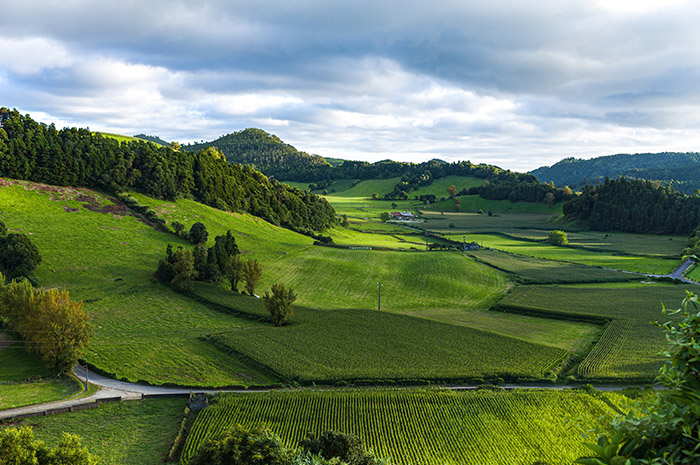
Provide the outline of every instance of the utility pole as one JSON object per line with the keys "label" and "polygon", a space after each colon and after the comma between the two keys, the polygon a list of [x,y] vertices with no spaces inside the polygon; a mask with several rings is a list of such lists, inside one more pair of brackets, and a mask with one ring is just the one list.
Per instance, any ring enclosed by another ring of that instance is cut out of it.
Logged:
{"label": "utility pole", "polygon": [[382,285],[379,281],[378,283],[378,311],[381,311],[381,289]]}

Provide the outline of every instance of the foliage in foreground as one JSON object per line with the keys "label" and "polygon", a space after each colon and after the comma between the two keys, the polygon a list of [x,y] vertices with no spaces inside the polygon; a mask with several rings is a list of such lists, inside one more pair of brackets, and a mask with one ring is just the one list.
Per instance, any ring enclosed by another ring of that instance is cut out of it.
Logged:
{"label": "foliage in foreground", "polygon": [[242,465],[380,465],[385,463],[366,451],[360,439],[352,435],[327,431],[318,436],[312,434],[300,444],[300,449],[296,451],[285,447],[277,435],[260,425],[249,430],[238,425],[206,441],[188,463],[192,465],[227,465],[231,464]]}
{"label": "foliage in foreground", "polygon": [[82,447],[80,438],[74,434],[64,433],[57,448],[49,448],[41,441],[35,440],[32,427],[22,427],[20,428],[7,428],[0,432],[0,463],[10,465],[97,465],[97,460],[88,452],[87,448]]}
{"label": "foliage in foreground", "polygon": [[30,278],[38,265],[43,260],[37,248],[26,234],[18,233],[7,233],[7,229],[4,223],[0,220],[0,270],[7,274],[10,279],[19,278]]}
{"label": "foliage in foreground", "polygon": [[669,359],[661,370],[658,379],[667,389],[656,392],[651,401],[640,404],[641,415],[630,415],[619,417],[611,423],[615,433],[611,439],[606,435],[599,436],[597,443],[587,445],[597,455],[578,459],[577,463],[588,465],[630,465],[647,464],[670,465],[697,465],[700,455],[700,343],[700,307],[698,296],[689,292],[678,310],[664,311],[664,315],[681,315],[685,318],[678,324],[667,322],[661,326],[671,347],[663,353]]}

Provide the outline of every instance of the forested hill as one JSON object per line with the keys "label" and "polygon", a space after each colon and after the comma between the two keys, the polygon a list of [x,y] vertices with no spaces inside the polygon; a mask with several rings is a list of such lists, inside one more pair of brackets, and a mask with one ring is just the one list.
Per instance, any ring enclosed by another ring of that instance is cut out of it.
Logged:
{"label": "forested hill", "polygon": [[607,181],[597,186],[585,186],[581,194],[564,205],[563,212],[569,220],[575,220],[595,230],[616,230],[639,233],[688,234],[700,223],[700,197],[686,195],[661,184],[657,181],[629,180],[622,178]]}
{"label": "forested hill", "polygon": [[302,173],[322,167],[328,167],[332,166],[322,157],[301,152],[290,145],[285,143],[276,136],[259,129],[251,128],[223,136],[215,141],[183,146],[181,149],[195,152],[208,147],[215,147],[223,153],[229,162],[240,164],[248,164],[269,176],[279,179],[289,180],[298,178]]}
{"label": "forested hill", "polygon": [[171,144],[157,136],[153,136],[144,134],[137,134],[139,135],[135,135],[132,137],[139,139],[152,142],[163,146],[171,146],[169,145]]}
{"label": "forested hill", "polygon": [[700,186],[700,153],[687,153],[665,152],[663,153],[621,154],[600,157],[586,160],[573,158],[566,158],[549,167],[541,167],[530,172],[543,182],[553,182],[558,186],[568,186],[572,188],[580,188],[586,185],[596,185],[604,182],[606,177],[611,179],[621,177],[634,178],[648,180],[657,180],[687,194],[693,194]]}
{"label": "forested hill", "polygon": [[191,197],[203,203],[220,209],[249,212],[273,223],[303,232],[324,230],[335,222],[335,211],[325,199],[272,180],[248,166],[229,164],[221,153],[212,148],[192,153],[159,146],[145,141],[120,142],[85,129],[69,128],[58,130],[52,125],[41,124],[15,110],[0,108],[0,176],[64,186],[90,187],[114,193],[126,190],[136,190],[157,198],[173,199],[179,196]]}

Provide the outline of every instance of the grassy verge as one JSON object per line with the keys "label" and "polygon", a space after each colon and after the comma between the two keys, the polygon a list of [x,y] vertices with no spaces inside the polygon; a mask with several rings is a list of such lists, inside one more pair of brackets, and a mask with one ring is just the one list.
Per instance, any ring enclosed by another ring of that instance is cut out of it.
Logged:
{"label": "grassy verge", "polygon": [[101,465],[141,465],[162,463],[167,454],[180,426],[184,413],[185,399],[165,399],[163,400],[144,400],[102,404],[99,408],[49,416],[33,418],[20,421],[17,426],[33,426],[37,438],[52,446],[56,446],[63,432],[69,432],[79,435],[82,439],[82,443],[89,451],[97,456]]}

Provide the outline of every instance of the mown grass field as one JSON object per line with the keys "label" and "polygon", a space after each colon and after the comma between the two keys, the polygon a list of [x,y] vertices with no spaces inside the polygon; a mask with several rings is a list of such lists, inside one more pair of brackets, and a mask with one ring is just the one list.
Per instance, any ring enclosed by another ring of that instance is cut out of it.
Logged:
{"label": "mown grass field", "polygon": [[577,374],[580,378],[597,379],[622,379],[651,381],[657,374],[663,360],[659,353],[666,345],[665,337],[660,329],[651,324],[655,321],[664,322],[669,319],[661,313],[662,304],[669,308],[678,308],[688,286],[629,283],[627,284],[539,286],[521,286],[506,296],[498,305],[504,311],[521,311],[554,312],[575,318],[579,315],[590,315],[615,322],[603,334],[599,343],[583,362]]}
{"label": "mown grass field", "polygon": [[168,243],[189,245],[172,235],[159,232],[130,215],[123,215],[89,210],[86,205],[95,210],[113,203],[107,197],[88,190],[18,183],[0,188],[0,209],[7,227],[29,234],[44,258],[36,273],[42,285],[67,289],[73,299],[85,300],[85,309],[92,319],[94,335],[86,356],[88,362],[109,373],[135,381],[141,379],[161,383],[168,382],[189,385],[263,384],[272,381],[234,358],[229,358],[197,338],[220,327],[242,327],[252,323],[213,310],[204,305],[182,296],[155,282],[151,276]]}
{"label": "mown grass field", "polygon": [[601,425],[599,416],[614,414],[627,406],[626,397],[615,393],[588,394],[580,391],[542,391],[520,390],[511,392],[427,390],[363,390],[359,391],[283,392],[258,393],[247,395],[224,394],[216,404],[203,411],[195,422],[186,443],[182,461],[185,465],[196,449],[207,438],[237,424],[250,427],[262,424],[278,434],[287,447],[296,447],[308,432],[320,433],[329,429],[358,435],[377,456],[388,457],[397,465],[436,465],[451,464],[470,465],[531,464],[538,460],[554,465],[570,464],[576,458],[587,454],[579,425]]}
{"label": "mown grass field", "polygon": [[471,251],[467,253],[479,261],[512,274],[520,281],[526,284],[588,283],[601,282],[639,281],[640,277],[628,274],[579,264],[540,259],[523,255],[518,255],[495,250],[481,249],[477,251]]}
{"label": "mown grass field", "polygon": [[493,234],[449,234],[445,236],[450,240],[461,241],[465,235],[467,242],[475,241],[486,247],[516,254],[551,260],[578,263],[586,265],[634,272],[654,274],[669,274],[682,263],[679,258],[669,259],[656,256],[626,255],[620,255],[609,252],[601,252],[571,247],[555,246],[545,242],[536,242],[520,240],[508,236]]}
{"label": "mown grass field", "polygon": [[149,400],[127,401],[119,403],[104,403],[99,408],[30,419],[20,421],[16,426],[33,426],[35,437],[53,447],[57,445],[63,432],[70,432],[82,437],[82,445],[98,458],[100,465],[154,465],[163,462],[176,435],[183,417],[186,403],[185,399],[164,399],[162,400]]}

